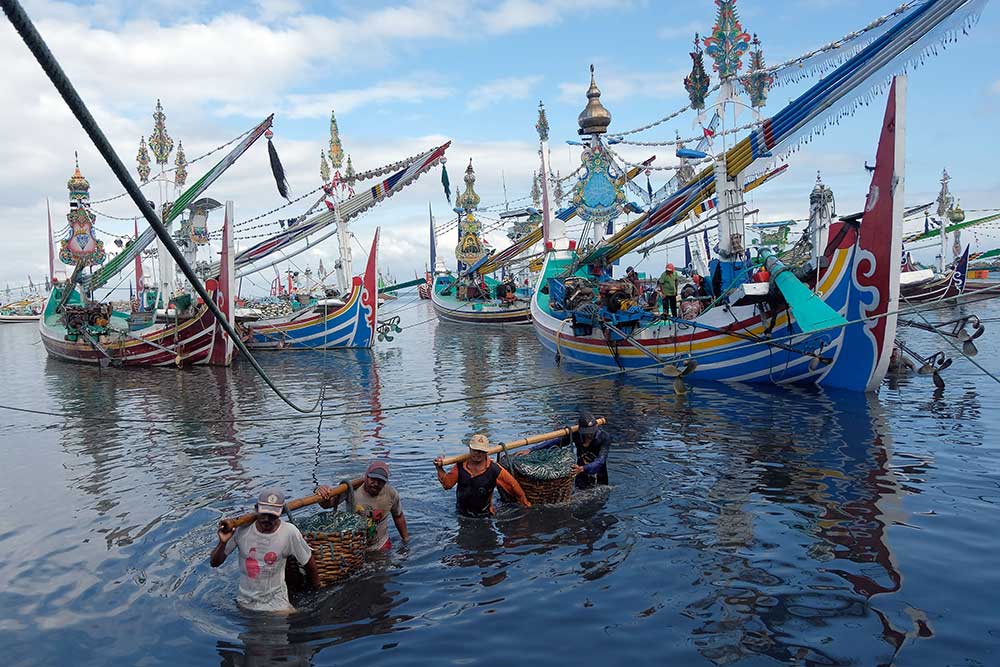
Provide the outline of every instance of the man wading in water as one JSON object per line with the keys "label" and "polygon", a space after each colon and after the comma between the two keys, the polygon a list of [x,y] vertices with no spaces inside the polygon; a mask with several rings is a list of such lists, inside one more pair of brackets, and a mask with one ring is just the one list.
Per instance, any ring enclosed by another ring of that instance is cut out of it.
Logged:
{"label": "man wading in water", "polygon": [[[356,491],[355,501],[367,523],[369,528],[367,551],[389,551],[391,547],[387,525],[390,515],[404,544],[408,541],[408,531],[398,492],[388,484],[389,468],[385,462],[376,460],[369,465],[365,474],[362,487]],[[316,493],[325,499],[319,505],[324,508],[337,508],[342,498],[340,495],[334,496],[332,487],[322,485],[316,488]]]}
{"label": "man wading in water", "polygon": [[443,463],[444,457],[439,456],[434,461],[439,481],[444,489],[450,489],[457,484],[456,497],[456,508],[460,515],[478,517],[490,516],[496,512],[493,503],[493,493],[497,486],[524,506],[530,508],[531,504],[527,499],[522,488],[513,476],[488,457],[489,443],[485,435],[477,434],[472,436],[469,443],[469,457],[466,461],[456,464],[449,472],[445,472]]}
{"label": "man wading in water", "polygon": [[256,507],[257,517],[254,523],[234,530],[221,527],[218,532],[219,541],[211,555],[210,563],[213,568],[221,566],[232,551],[239,548],[240,578],[237,602],[241,607],[255,611],[286,612],[295,611],[289,601],[285,577],[285,567],[288,556],[294,555],[297,561],[303,564],[310,583],[316,589],[320,584],[318,570],[310,548],[296,526],[280,520],[285,500],[280,490],[266,490],[260,494]]}
{"label": "man wading in water", "polygon": [[572,471],[576,476],[574,481],[577,489],[586,489],[598,485],[608,485],[607,457],[611,446],[611,437],[599,426],[592,413],[584,411],[579,414],[577,431],[568,436],[562,436],[544,442],[518,454],[526,454],[530,452],[555,446],[575,445],[577,464],[573,466]]}

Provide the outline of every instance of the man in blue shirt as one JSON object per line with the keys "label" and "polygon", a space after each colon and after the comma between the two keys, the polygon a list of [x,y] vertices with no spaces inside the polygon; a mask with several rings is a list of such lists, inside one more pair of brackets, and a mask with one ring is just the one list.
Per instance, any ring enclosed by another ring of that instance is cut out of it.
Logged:
{"label": "man in blue shirt", "polygon": [[598,485],[608,485],[607,458],[611,444],[611,437],[599,427],[595,418],[590,412],[584,411],[579,414],[578,424],[579,430],[567,436],[562,436],[539,444],[531,448],[530,451],[573,444],[576,450],[577,461],[572,470],[576,476],[575,485],[577,489],[586,489]]}

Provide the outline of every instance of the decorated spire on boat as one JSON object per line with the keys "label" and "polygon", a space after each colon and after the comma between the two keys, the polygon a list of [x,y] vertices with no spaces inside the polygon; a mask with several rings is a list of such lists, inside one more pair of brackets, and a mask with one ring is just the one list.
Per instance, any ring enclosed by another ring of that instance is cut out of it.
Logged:
{"label": "decorated spire on boat", "polygon": [[706,51],[715,61],[713,68],[723,80],[735,77],[742,66],[742,56],[748,49],[750,37],[742,28],[735,6],[737,0],[715,0],[719,8],[716,22],[712,30],[711,36],[704,39],[704,44]]}
{"label": "decorated spire on boat", "polygon": [[942,169],[942,176],[940,181],[941,185],[937,199],[936,198],[937,207],[936,211],[938,216],[943,219],[947,214],[953,204],[954,200],[949,191],[949,186],[950,176],[946,169]]}
{"label": "decorated spire on boat", "polygon": [[531,197],[534,208],[538,208],[541,204],[541,194],[540,179],[537,171],[533,173],[532,180]]}
{"label": "decorated spire on boat", "polygon": [[765,106],[768,92],[774,81],[773,75],[767,71],[758,37],[755,33],[752,40],[754,49],[751,53],[749,63],[749,73],[740,80],[750,99],[752,108],[759,109]]}
{"label": "decorated spire on boat", "polygon": [[623,185],[618,182],[618,174],[609,154],[601,141],[600,135],[606,133],[611,120],[611,114],[600,101],[601,93],[596,83],[594,69],[591,64],[591,82],[587,93],[588,103],[578,117],[579,135],[590,136],[580,157],[585,172],[582,178],[576,183],[570,196],[570,202],[577,207],[577,212],[593,230],[593,238],[596,243],[607,230],[609,234],[613,227],[613,220],[617,218],[626,202],[626,197]]}
{"label": "decorated spire on boat", "polygon": [[345,174],[345,180],[348,184],[352,184],[356,180],[357,174],[352,162],[351,156],[348,154],[346,163]]}
{"label": "decorated spire on boat", "polygon": [[150,157],[144,136],[141,137],[139,149],[137,155],[137,172],[140,178],[142,184],[148,183],[151,170],[150,169]]}
{"label": "decorated spire on boat", "polygon": [[539,136],[540,141],[547,141],[549,138],[549,125],[543,103],[540,100],[538,108],[538,119],[535,126]]}
{"label": "decorated spire on boat", "polygon": [[457,208],[462,209],[462,219],[459,225],[459,242],[456,248],[456,258],[462,264],[471,266],[481,259],[485,254],[485,248],[480,236],[482,231],[480,221],[475,217],[474,212],[478,207],[481,200],[474,188],[476,178],[471,158],[464,177],[466,188],[456,199]]}
{"label": "decorated spire on boat", "polygon": [[182,189],[185,186],[187,177],[187,170],[186,168],[188,163],[182,145],[182,141],[178,141],[176,154],[174,163],[176,168],[175,171],[175,185],[178,189]]}
{"label": "decorated spire on boat", "polygon": [[554,198],[557,209],[561,208],[564,197],[564,192],[560,173],[557,169],[554,187]]}
{"label": "decorated spire on boat", "polygon": [[93,227],[96,217],[90,210],[89,190],[90,184],[80,171],[77,158],[75,171],[67,183],[69,194],[69,211],[67,218],[70,228],[67,237],[60,241],[59,259],[65,264],[72,265],[92,266],[104,262],[106,255],[103,242],[96,238]]}
{"label": "decorated spire on boat", "polygon": [[585,108],[578,117],[579,131],[580,136],[595,136],[606,133],[612,119],[611,114],[603,105],[600,100],[601,92],[596,83],[594,65],[590,65],[591,79],[590,86],[586,94],[588,102]]}
{"label": "decorated spire on boat", "polygon": [[173,140],[168,134],[165,123],[166,118],[160,100],[158,99],[153,116],[154,120],[154,129],[150,136],[149,144],[149,148],[152,152],[157,164],[164,166],[168,164],[170,155],[173,149],[174,144]]}
{"label": "decorated spire on boat", "polygon": [[330,160],[330,166],[335,171],[339,171],[343,163],[344,153],[339,135],[339,131],[334,112],[331,109],[330,130],[330,136],[328,153]]}
{"label": "decorated spire on boat", "polygon": [[705,107],[705,101],[709,87],[709,77],[704,67],[703,52],[701,47],[699,34],[695,32],[694,43],[694,51],[690,52],[692,60],[692,71],[684,80],[684,86],[689,96],[690,104],[692,109],[701,112]]}
{"label": "decorated spire on boat", "polygon": [[321,179],[323,183],[327,183],[330,181],[331,173],[330,166],[326,156],[326,152],[321,150],[320,173]]}

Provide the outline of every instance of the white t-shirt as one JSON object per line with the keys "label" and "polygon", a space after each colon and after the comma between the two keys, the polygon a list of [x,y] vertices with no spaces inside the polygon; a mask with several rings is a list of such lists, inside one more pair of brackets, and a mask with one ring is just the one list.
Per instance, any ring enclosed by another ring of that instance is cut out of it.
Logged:
{"label": "white t-shirt", "polygon": [[312,552],[298,528],[286,522],[281,522],[276,530],[269,534],[261,533],[254,524],[238,528],[234,536],[225,545],[226,555],[239,548],[240,581],[237,600],[240,605],[248,609],[259,611],[285,611],[293,609],[289,601],[285,577],[285,567],[288,556],[293,555],[299,563],[304,565],[311,557]]}

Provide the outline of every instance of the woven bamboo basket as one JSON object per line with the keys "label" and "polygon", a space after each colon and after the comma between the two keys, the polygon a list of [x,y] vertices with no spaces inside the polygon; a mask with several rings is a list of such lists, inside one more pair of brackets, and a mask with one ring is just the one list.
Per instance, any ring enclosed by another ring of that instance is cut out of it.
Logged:
{"label": "woven bamboo basket", "polygon": [[535,479],[519,473],[515,470],[510,472],[521,486],[531,504],[549,504],[568,502],[573,496],[575,475],[571,474],[567,476],[549,480]]}
{"label": "woven bamboo basket", "polygon": [[[361,568],[365,561],[367,545],[366,533],[361,522],[359,529],[336,532],[326,532],[303,529],[302,534],[307,543],[312,549],[318,572],[321,587],[330,586],[343,580]],[[292,589],[304,588],[306,579],[302,567],[294,557],[289,557],[286,566],[286,581]]]}
{"label": "woven bamboo basket", "polygon": [[[568,502],[573,495],[575,475],[570,471],[576,456],[564,447],[551,450],[543,450],[520,457],[512,457],[498,456],[498,462],[508,470],[521,486],[528,500],[533,504],[548,504]],[[565,475],[558,475],[553,472],[565,470]],[[532,468],[543,474],[530,474]]]}

